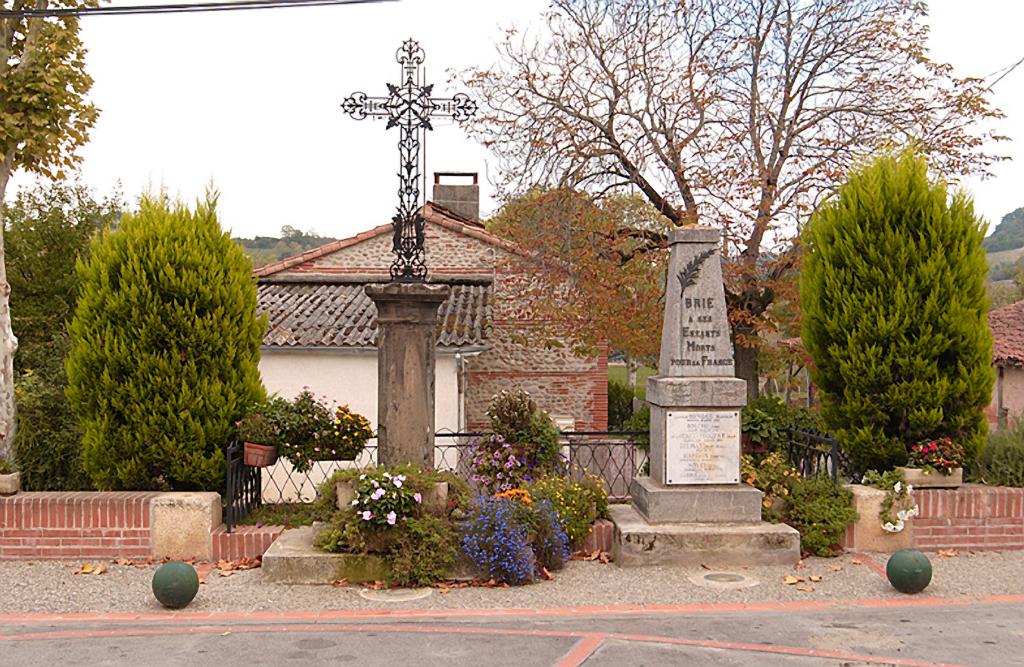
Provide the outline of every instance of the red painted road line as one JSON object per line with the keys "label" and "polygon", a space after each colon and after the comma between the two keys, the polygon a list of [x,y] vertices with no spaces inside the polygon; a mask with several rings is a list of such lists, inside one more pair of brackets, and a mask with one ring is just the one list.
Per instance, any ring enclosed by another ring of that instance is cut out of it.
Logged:
{"label": "red painted road line", "polygon": [[[83,631],[58,631],[31,633],[16,635],[0,635],[0,642],[145,636],[165,636],[238,633],[267,633],[388,632],[412,634],[439,634],[505,636],[525,636],[559,638],[583,638],[563,660],[576,653],[576,649],[594,639],[599,644],[606,639],[623,641],[687,646],[749,652],[778,654],[905,667],[960,667],[952,663],[937,663],[907,659],[853,654],[796,647],[686,639],[648,635],[616,634],[603,635],[592,633],[568,631],[549,631],[459,627],[387,625],[372,624],[368,625],[299,625],[164,627],[160,628]],[[586,654],[593,654],[595,647]]]}
{"label": "red painted road line", "polygon": [[556,667],[579,667],[601,646],[605,639],[605,635],[592,635],[583,639],[579,642],[557,663]]}
{"label": "red painted road line", "polygon": [[883,567],[869,555],[858,552],[851,552],[850,555],[859,560],[880,576],[885,580],[888,581],[887,574],[884,567]]}
{"label": "red painted road line", "polygon": [[904,596],[891,598],[806,601],[790,601],[665,605],[609,605],[551,608],[493,608],[442,610],[417,609],[331,610],[308,612],[189,612],[107,613],[18,613],[0,614],[0,624],[69,623],[168,623],[202,621],[215,622],[257,622],[307,621],[314,622],[383,619],[393,620],[611,616],[620,615],[680,615],[698,613],[794,613],[832,609],[867,608],[947,607],[983,604],[1024,604],[1024,594],[1001,594],[997,595],[953,598]]}

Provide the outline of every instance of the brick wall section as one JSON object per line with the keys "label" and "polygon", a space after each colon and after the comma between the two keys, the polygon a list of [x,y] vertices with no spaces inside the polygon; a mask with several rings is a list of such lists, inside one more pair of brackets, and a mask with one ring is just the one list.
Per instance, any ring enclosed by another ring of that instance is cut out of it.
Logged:
{"label": "brick wall section", "polygon": [[914,489],[914,495],[920,514],[912,520],[912,543],[914,547],[923,550],[955,549],[964,550],[1013,550],[1024,549],[1024,488],[990,487],[969,484],[954,490],[932,489]]}
{"label": "brick wall section", "polygon": [[[533,275],[529,258],[511,251],[509,245],[479,229],[454,223],[439,224],[428,220],[425,226],[427,264],[432,275],[470,275],[491,279],[494,292],[491,310],[491,329],[486,341],[492,348],[467,359],[466,420],[469,431],[488,427],[485,409],[491,398],[503,389],[521,389],[529,392],[543,409],[553,416],[573,418],[576,430],[603,430],[607,428],[607,351],[595,357],[576,357],[566,347],[550,349],[535,344],[525,345],[515,341],[520,327],[532,325],[515,297],[517,288]],[[386,276],[393,257],[391,253],[392,235],[388,232],[362,235],[353,243],[338,243],[344,246],[332,252],[311,258],[274,274],[279,277],[319,274],[350,274]]]}
{"label": "brick wall section", "polygon": [[221,560],[237,561],[243,559],[250,559],[261,557],[270,546],[280,535],[284,530],[285,526],[235,526],[230,534],[226,532],[224,525],[213,531],[213,545],[214,561]]}
{"label": "brick wall section", "polygon": [[614,523],[606,519],[597,519],[592,527],[591,533],[584,539],[583,543],[580,547],[580,551],[588,553],[592,553],[596,551],[601,552],[611,553],[613,544]]}
{"label": "brick wall section", "polygon": [[0,559],[148,558],[152,545],[150,526],[150,501],[160,494],[153,492],[126,492],[104,493],[76,492],[42,492],[38,493],[22,493],[8,497],[0,497]]}

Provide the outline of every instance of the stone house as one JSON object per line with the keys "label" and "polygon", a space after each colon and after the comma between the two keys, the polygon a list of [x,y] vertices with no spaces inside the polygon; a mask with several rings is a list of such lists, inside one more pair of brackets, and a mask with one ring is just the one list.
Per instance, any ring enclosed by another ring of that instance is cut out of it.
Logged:
{"label": "stone house", "polygon": [[[434,185],[434,200],[423,207],[429,281],[452,285],[452,296],[440,308],[437,345],[435,424],[439,431],[481,430],[487,426],[486,408],[492,396],[504,389],[522,388],[530,393],[564,430],[604,430],[607,425],[607,355],[579,358],[565,348],[553,349],[525,344],[517,333],[525,326],[536,326],[515,300],[515,285],[530,276],[530,253],[487,232],[479,221],[477,185]],[[367,284],[388,282],[393,227],[389,223],[257,269],[259,308],[270,322],[261,352],[260,371],[267,390],[291,397],[306,387],[339,403],[346,403],[375,422],[377,414],[376,308],[363,289]]]}
{"label": "stone house", "polygon": [[1006,418],[1019,419],[1024,415],[1024,301],[1017,302],[989,312],[989,322],[993,336],[993,364],[996,370],[996,380],[991,403],[987,412],[991,423],[1005,422]]}

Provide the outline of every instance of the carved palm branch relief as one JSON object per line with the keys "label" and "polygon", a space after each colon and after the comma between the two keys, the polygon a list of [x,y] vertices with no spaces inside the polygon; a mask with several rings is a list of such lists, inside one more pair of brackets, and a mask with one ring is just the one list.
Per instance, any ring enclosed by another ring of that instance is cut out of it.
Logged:
{"label": "carved palm branch relief", "polygon": [[695,285],[703,263],[717,252],[717,248],[712,248],[697,255],[678,273],[677,277],[681,286],[681,296],[684,294],[686,289]]}

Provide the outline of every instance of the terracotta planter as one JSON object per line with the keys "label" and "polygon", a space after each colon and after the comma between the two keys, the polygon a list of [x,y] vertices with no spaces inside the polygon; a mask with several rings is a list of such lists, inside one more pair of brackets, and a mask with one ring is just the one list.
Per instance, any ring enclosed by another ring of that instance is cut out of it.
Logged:
{"label": "terracotta planter", "polygon": [[963,484],[963,472],[962,468],[955,468],[949,476],[938,472],[927,473],[925,470],[919,468],[899,467],[898,469],[903,475],[907,483],[916,488],[957,488]]}
{"label": "terracotta planter", "polygon": [[268,445],[256,443],[244,442],[243,453],[243,460],[245,464],[254,467],[266,467],[275,463],[278,457],[278,449],[276,445]]}
{"label": "terracotta planter", "polygon": [[20,491],[20,472],[15,472],[13,473],[0,475],[0,496],[14,495]]}

